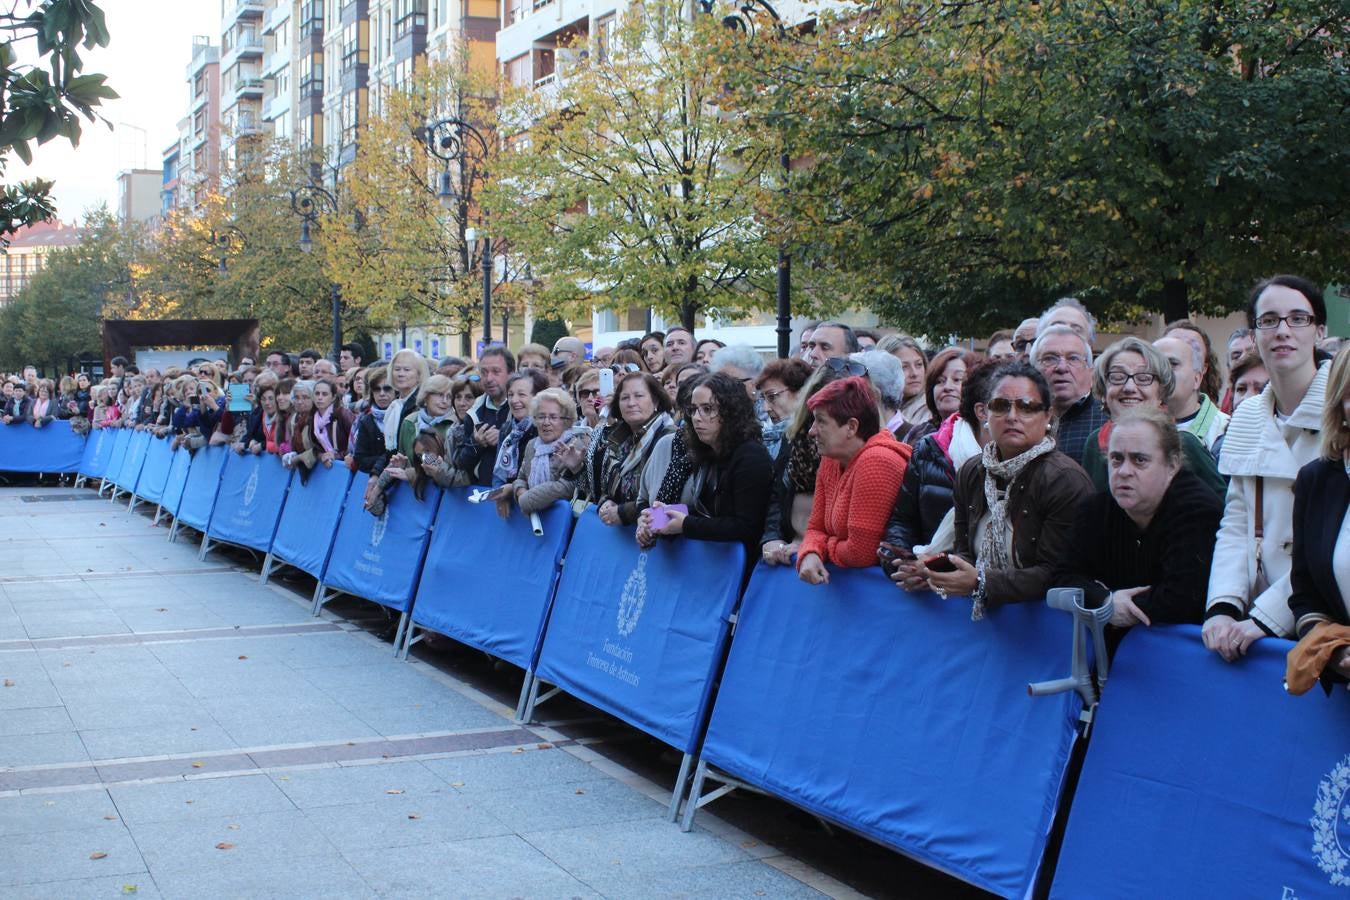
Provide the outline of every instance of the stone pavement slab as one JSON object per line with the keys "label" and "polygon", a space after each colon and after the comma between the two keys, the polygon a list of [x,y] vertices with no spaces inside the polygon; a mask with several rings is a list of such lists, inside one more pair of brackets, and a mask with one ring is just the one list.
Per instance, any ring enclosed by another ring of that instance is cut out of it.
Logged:
{"label": "stone pavement slab", "polygon": [[[38,489],[0,488],[0,548],[12,563],[0,586],[0,896],[53,898],[470,897],[811,896],[815,892],[771,865],[773,851],[740,847],[735,833],[706,814],[692,835],[665,821],[665,789],[608,763],[551,730],[516,727],[508,709],[467,684],[422,662],[395,661],[390,646],[330,613],[313,619],[307,598],[280,584],[262,585],[237,553],[214,551],[198,561],[193,534],[171,544],[145,511],[105,502],[23,503],[18,496]],[[41,489],[57,495],[92,495],[92,491]]]}

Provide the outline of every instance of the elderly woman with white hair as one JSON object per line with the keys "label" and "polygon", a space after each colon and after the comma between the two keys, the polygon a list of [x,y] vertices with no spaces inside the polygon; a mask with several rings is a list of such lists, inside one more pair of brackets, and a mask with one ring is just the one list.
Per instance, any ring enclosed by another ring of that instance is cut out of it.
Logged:
{"label": "elderly woman with white hair", "polygon": [[[524,448],[517,479],[510,485],[510,496],[525,515],[538,513],[557,501],[571,499],[576,489],[581,467],[574,470],[565,462],[569,456],[579,462],[584,459],[591,432],[584,427],[575,427],[577,412],[574,401],[566,391],[560,388],[548,388],[534,395],[530,403],[530,416],[538,432]],[[497,505],[503,517],[509,515],[509,503]],[[559,452],[569,447],[575,450],[576,454],[564,454]]]}
{"label": "elderly woman with white hair", "polygon": [[724,372],[742,384],[753,402],[756,396],[756,380],[764,368],[765,362],[759,353],[749,345],[737,344],[719,348],[711,354],[709,373]]}
{"label": "elderly woman with white hair", "polygon": [[883,427],[898,437],[897,430],[903,430],[906,422],[900,410],[905,382],[905,376],[902,364],[896,355],[877,349],[851,353],[849,359],[865,367],[867,377],[878,399],[878,408]]}

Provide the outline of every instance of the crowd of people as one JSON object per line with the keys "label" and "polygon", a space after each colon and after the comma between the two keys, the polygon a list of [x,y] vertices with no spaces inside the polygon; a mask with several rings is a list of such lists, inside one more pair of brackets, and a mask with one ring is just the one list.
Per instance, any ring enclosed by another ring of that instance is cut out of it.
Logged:
{"label": "crowd of people", "polygon": [[[1194,321],[1171,322],[1156,342],[1128,336],[1098,350],[1095,318],[1072,297],[988,339],[983,354],[964,347],[926,348],[909,335],[873,333],[830,320],[807,325],[792,358],[767,361],[750,346],[727,346],[678,326],[588,353],[580,339],[484,349],[476,363],[453,357],[432,361],[407,348],[376,364],[364,365],[359,344],[344,347],[336,364],[310,349],[294,357],[278,350],[230,369],[222,360],[143,373],[118,357],[107,380],[40,381],[32,369],[4,379],[1,421],[148,430],[190,450],[220,443],[241,454],[274,454],[304,482],[316,467],[344,466],[369,475],[364,506],[380,516],[397,490],[423,498],[429,487],[481,486],[502,516],[535,512],[561,500],[631,534],[644,548],[665,539],[739,542],[766,565],[793,565],[806,583],[828,583],[831,568],[879,565],[896,585],[969,602],[972,620],[1003,604],[1039,600],[1053,586],[1078,586],[1095,605],[1111,598],[1115,631],[1158,623],[1201,623],[1204,646],[1233,662],[1264,636],[1304,637],[1324,625],[1350,625],[1350,354],[1325,337],[1327,314],[1321,288],[1300,277],[1280,275],[1256,284],[1246,302],[1247,327],[1234,332],[1221,356]],[[1321,672],[1328,680],[1350,677],[1349,637],[1327,650]]]}

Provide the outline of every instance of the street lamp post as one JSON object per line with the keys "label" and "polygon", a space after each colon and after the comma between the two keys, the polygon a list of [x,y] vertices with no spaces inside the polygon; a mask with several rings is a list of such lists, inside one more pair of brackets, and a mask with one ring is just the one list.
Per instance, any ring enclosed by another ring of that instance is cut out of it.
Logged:
{"label": "street lamp post", "polygon": [[216,249],[219,262],[219,272],[224,275],[228,270],[227,262],[230,251],[246,244],[245,236],[241,229],[233,225],[226,225],[220,230],[213,229],[210,234],[209,241],[212,247]]}
{"label": "street lamp post", "polygon": [[[784,243],[780,243],[777,262],[776,304],[777,310],[777,351],[779,358],[788,358],[791,353],[791,260]],[[722,24],[728,29],[741,32],[749,40],[755,37],[757,19],[767,18],[779,39],[786,36],[786,30],[776,9],[766,0],[741,0],[734,12],[723,17]],[[790,156],[785,148],[779,157],[784,179],[783,191],[785,198],[789,190],[788,181],[790,174]],[[711,14],[713,4],[712,0],[703,0],[704,11]]]}
{"label": "street lamp post", "polygon": [[[289,191],[292,211],[301,217],[300,249],[305,252],[312,252],[311,228],[321,214],[338,212],[338,201],[334,194],[312,180]],[[335,363],[339,360],[342,344],[341,301],[339,284],[330,281],[330,293],[333,345],[333,359]]]}
{"label": "street lamp post", "polygon": [[[420,130],[419,136],[431,154],[446,163],[440,177],[438,196],[444,204],[457,204],[461,224],[466,220],[474,181],[487,178],[486,164],[490,151],[488,140],[477,128],[462,118],[453,116],[430,123]],[[493,268],[491,239],[484,228],[480,246],[483,281],[483,342],[485,347],[491,344],[491,301]],[[456,192],[453,188],[449,167],[452,162],[457,163],[466,188],[465,192]],[[478,239],[478,229],[470,227],[464,229],[463,238],[467,245]],[[476,144],[478,163],[470,152],[469,143]]]}

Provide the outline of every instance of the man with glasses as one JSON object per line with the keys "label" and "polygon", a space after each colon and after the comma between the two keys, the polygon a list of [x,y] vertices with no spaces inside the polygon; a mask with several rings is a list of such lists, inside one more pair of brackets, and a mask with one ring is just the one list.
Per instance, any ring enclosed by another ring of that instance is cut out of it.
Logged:
{"label": "man with glasses", "polygon": [[288,354],[281,351],[270,351],[266,357],[265,365],[271,371],[280,379],[288,378],[292,376],[292,365]]}
{"label": "man with glasses", "polygon": [[834,322],[822,322],[813,329],[807,342],[807,348],[803,357],[806,362],[814,368],[818,368],[829,359],[843,359],[852,353],[859,352],[860,348],[855,334],[849,326]]}
{"label": "man with glasses", "polygon": [[560,360],[566,365],[579,363],[584,361],[585,353],[585,345],[579,338],[568,336],[557,338],[552,349],[552,360]]}
{"label": "man with glasses", "polygon": [[1100,404],[1092,395],[1092,350],[1087,338],[1067,324],[1055,324],[1043,329],[1032,346],[1031,359],[1050,385],[1053,410],[1057,423],[1055,437],[1057,449],[1081,465],[1085,446],[1090,436],[1106,423],[1107,418]]}
{"label": "man with glasses", "polygon": [[1028,358],[1031,345],[1035,339],[1040,321],[1039,317],[1032,317],[1023,320],[1015,330],[1012,341],[1013,350],[1024,360]]}

